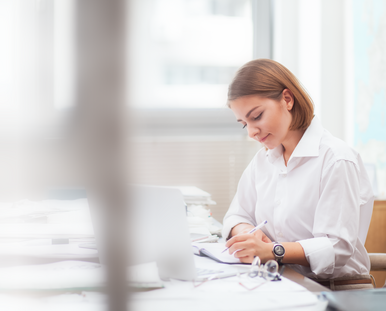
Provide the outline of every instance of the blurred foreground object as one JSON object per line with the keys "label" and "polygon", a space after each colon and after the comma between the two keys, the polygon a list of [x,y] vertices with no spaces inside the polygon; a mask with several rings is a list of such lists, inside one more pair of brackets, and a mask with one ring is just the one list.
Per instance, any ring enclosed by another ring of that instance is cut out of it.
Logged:
{"label": "blurred foreground object", "polygon": [[127,193],[127,178],[124,167],[129,158],[127,154],[127,134],[126,121],[127,110],[125,106],[125,50],[126,8],[124,0],[82,0],[76,2],[76,51],[77,85],[74,127],[72,139],[76,140],[82,165],[86,170],[90,203],[103,216],[106,228],[102,243],[108,255],[106,259],[109,302],[109,311],[122,311],[127,309],[127,294],[125,271],[127,260],[126,243],[119,243],[120,238],[126,236],[126,215],[128,208],[126,199]]}

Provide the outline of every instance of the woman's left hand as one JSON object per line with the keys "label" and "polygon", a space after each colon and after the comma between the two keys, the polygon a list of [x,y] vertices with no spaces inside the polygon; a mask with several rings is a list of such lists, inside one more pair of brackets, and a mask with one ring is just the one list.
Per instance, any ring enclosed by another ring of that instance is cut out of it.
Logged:
{"label": "woman's left hand", "polygon": [[251,233],[242,233],[235,236],[228,240],[225,247],[229,247],[229,253],[234,255],[234,257],[239,258],[241,263],[252,263],[255,256],[259,256],[262,263],[274,258],[272,251],[273,246],[270,239],[260,230],[255,231],[257,232]]}

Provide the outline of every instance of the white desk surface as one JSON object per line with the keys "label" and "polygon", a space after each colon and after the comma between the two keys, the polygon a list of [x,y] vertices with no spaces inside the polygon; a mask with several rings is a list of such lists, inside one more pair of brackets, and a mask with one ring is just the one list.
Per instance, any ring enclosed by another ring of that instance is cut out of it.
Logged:
{"label": "white desk surface", "polygon": [[[210,311],[217,310],[228,311],[257,310],[325,310],[327,303],[317,300],[316,295],[298,284],[288,279],[284,279],[280,282],[269,282],[250,292],[238,284],[238,277],[230,278],[206,282],[197,287],[191,282],[172,280],[164,283],[166,288],[130,294],[129,309],[137,311],[158,310],[173,311],[206,310]],[[51,293],[43,298],[40,291],[39,296],[22,294],[21,296],[9,295],[5,292],[0,292],[0,310],[27,310],[32,311],[36,310],[43,311],[69,310],[76,311],[97,311],[101,310],[107,311],[107,300],[105,294],[94,292]],[[206,258],[195,256],[196,266],[202,268],[218,270],[225,266]],[[237,269],[245,270],[247,266],[231,266]]]}

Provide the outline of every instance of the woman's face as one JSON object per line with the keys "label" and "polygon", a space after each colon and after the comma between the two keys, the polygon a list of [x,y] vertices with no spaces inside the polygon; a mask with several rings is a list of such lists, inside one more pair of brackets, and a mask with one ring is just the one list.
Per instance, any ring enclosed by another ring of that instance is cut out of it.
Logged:
{"label": "woman's face", "polygon": [[293,97],[290,91],[286,89],[283,92],[282,99],[278,101],[254,95],[244,96],[230,102],[230,106],[238,121],[247,129],[249,137],[250,137],[262,143],[269,149],[273,149],[282,144],[288,137],[290,125],[292,121],[292,116],[290,112],[293,106]]}

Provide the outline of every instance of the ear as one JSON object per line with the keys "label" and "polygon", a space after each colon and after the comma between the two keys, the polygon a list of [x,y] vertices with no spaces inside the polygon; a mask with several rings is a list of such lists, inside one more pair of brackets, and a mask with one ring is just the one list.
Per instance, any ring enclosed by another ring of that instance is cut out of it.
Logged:
{"label": "ear", "polygon": [[293,107],[294,101],[294,97],[292,93],[289,89],[284,89],[282,93],[283,95],[282,100],[286,101],[285,102],[286,107],[288,111],[291,111]]}

